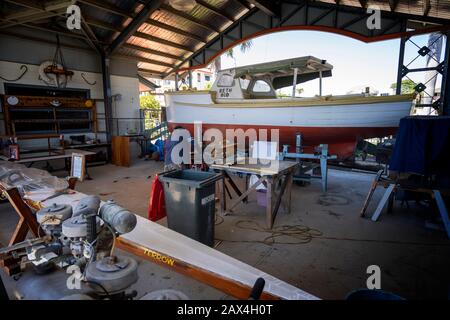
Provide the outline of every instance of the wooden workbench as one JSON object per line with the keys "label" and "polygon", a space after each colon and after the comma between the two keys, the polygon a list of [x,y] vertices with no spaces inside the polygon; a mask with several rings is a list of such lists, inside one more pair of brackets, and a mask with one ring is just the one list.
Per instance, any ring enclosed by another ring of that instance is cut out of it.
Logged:
{"label": "wooden workbench", "polygon": [[[266,222],[267,228],[271,229],[273,225],[278,211],[281,204],[284,199],[286,211],[290,214],[291,206],[291,191],[294,174],[298,165],[298,162],[276,160],[272,160],[270,165],[266,165],[258,163],[254,163],[256,159],[246,158],[243,162],[230,165],[224,164],[212,164],[210,168],[221,171],[224,175],[221,191],[221,204],[222,210],[226,213],[231,212],[240,202],[245,202],[251,192],[255,191],[258,186],[262,184],[266,187]],[[246,175],[246,190],[241,191],[231,177],[230,173],[241,174]],[[228,183],[238,196],[238,197],[228,208],[226,202],[226,191],[228,191],[228,196],[232,197],[226,184],[227,181]],[[247,183],[247,177],[253,174],[258,177],[258,181],[248,188]]]}
{"label": "wooden workbench", "polygon": [[[86,156],[95,155],[96,153],[94,152],[76,149],[70,149],[68,150],[64,150],[64,154],[50,155],[34,157],[26,158],[14,161],[14,163],[19,164],[28,164],[27,167],[31,167],[35,162],[39,162],[46,161],[46,162],[54,160],[63,159],[64,161],[64,168],[60,170],[66,170],[70,172],[70,163],[69,159],[71,159],[73,154],[80,154]],[[87,169],[87,165],[85,163],[85,173],[88,180],[92,179],[89,174]],[[8,158],[0,155],[0,160],[8,161]],[[46,169],[49,171],[59,171],[52,169],[51,167]],[[47,162],[47,168],[49,165]]]}
{"label": "wooden workbench", "polygon": [[[95,152],[88,151],[75,149],[71,149],[67,150],[64,150],[64,153],[62,154],[49,155],[32,157],[28,158],[23,158],[19,160],[14,161],[14,163],[23,164],[27,163],[31,163],[43,161],[48,161],[60,159],[64,159],[71,158],[74,153],[77,154],[81,154],[86,156],[91,155],[95,155]],[[0,159],[3,160],[8,161],[8,158],[2,155],[0,155]]]}

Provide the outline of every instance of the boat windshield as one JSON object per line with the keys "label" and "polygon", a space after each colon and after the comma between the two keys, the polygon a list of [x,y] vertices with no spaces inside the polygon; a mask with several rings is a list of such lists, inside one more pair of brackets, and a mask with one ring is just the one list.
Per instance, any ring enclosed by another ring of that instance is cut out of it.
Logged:
{"label": "boat windshield", "polygon": [[320,79],[331,76],[332,65],[323,60],[310,56],[296,58],[228,69],[219,71],[218,76],[211,90],[218,92],[218,98],[227,99],[243,99],[276,98],[276,90],[286,87],[293,86],[293,92],[295,92],[295,85],[315,79]]}

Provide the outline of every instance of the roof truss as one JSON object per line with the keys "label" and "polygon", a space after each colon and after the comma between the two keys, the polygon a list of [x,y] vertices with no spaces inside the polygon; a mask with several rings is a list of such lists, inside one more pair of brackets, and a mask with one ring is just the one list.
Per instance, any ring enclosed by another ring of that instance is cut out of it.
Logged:
{"label": "roof truss", "polygon": [[[402,31],[408,20],[436,24],[435,30],[448,30],[448,20],[437,17],[436,4],[430,0],[420,0],[420,14],[413,15],[404,12],[406,0],[386,0],[382,14],[383,24],[382,30],[364,30],[364,21],[368,16],[366,9],[373,1],[365,0],[348,1],[344,0],[227,0],[234,3],[235,12],[210,0],[197,0],[198,7],[218,18],[208,20],[200,15],[176,10],[163,0],[134,0],[132,10],[124,10],[122,4],[98,0],[3,0],[21,7],[16,12],[0,15],[0,32],[8,33],[16,25],[83,40],[93,49],[97,51],[107,49],[108,53],[130,59],[135,59],[149,65],[147,72],[160,72],[160,76],[167,76],[171,73],[185,70],[187,66],[194,67],[203,66],[229,48],[254,36],[276,31],[300,29],[329,31],[349,35],[364,41],[388,38]],[[80,4],[88,13],[83,15],[82,30],[69,32],[62,27],[66,7],[72,3]],[[153,27],[151,33],[139,28],[145,23]],[[171,16],[170,22],[163,19],[164,15],[152,15],[157,11]],[[115,17],[111,20],[104,20],[105,13]],[[110,23],[114,19],[121,23]],[[424,28],[418,23],[414,27]],[[173,23],[174,19],[183,23]]]}

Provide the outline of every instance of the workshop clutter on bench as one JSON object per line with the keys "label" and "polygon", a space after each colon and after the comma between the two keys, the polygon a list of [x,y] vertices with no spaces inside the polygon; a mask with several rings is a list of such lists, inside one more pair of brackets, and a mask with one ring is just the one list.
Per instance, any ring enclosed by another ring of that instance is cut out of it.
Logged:
{"label": "workshop clutter on bench", "polygon": [[0,182],[4,187],[9,188],[16,187],[22,196],[23,198],[38,201],[45,199],[65,190],[70,186],[67,181],[51,175],[46,171],[33,168],[27,168],[26,166],[9,162],[4,162],[0,164]]}

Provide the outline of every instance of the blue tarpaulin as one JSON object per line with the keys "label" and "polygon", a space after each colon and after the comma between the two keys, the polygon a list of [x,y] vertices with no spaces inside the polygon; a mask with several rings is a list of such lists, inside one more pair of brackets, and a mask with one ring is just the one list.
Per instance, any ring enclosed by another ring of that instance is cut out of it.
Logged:
{"label": "blue tarpaulin", "polygon": [[158,149],[160,155],[159,159],[160,161],[164,161],[164,141],[160,140],[162,139],[157,139],[159,140],[156,140],[155,145]]}
{"label": "blue tarpaulin", "polygon": [[424,175],[437,174],[450,175],[450,117],[446,116],[412,116],[401,119],[392,156],[390,163],[390,170],[401,172],[414,173]]}

